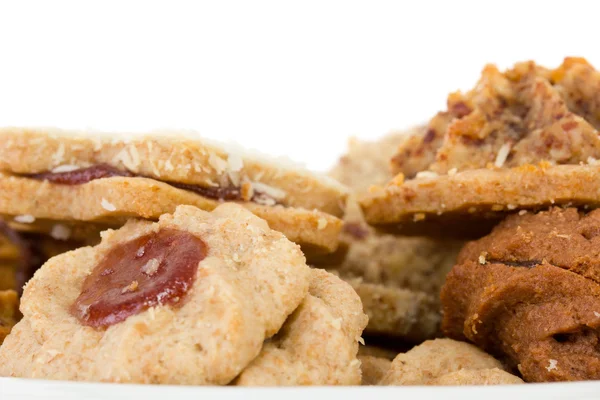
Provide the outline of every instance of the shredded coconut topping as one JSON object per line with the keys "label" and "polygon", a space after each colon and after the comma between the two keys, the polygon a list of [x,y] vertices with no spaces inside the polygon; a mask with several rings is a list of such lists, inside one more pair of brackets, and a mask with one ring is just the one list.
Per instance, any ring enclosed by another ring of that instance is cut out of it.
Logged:
{"label": "shredded coconut topping", "polygon": [[51,170],[52,173],[58,173],[71,172],[80,169],[80,167],[76,165],[68,164],[64,164],[66,165],[61,165],[56,167]]}
{"label": "shredded coconut topping", "polygon": [[260,182],[251,182],[254,190],[265,194],[274,199],[279,200],[286,198],[286,192],[282,190],[268,185]]}
{"label": "shredded coconut topping", "polygon": [[511,144],[509,143],[505,143],[499,150],[496,157],[494,165],[499,168],[501,168],[504,164],[511,150]]}
{"label": "shredded coconut topping", "polygon": [[486,259],[487,255],[487,252],[482,252],[479,257],[478,260],[480,264],[485,265],[487,261]]}
{"label": "shredded coconut topping", "polygon": [[439,176],[436,172],[430,171],[421,171],[416,174],[416,178],[419,179],[433,179],[438,177]]}
{"label": "shredded coconut topping", "polygon": [[50,236],[55,239],[58,240],[67,240],[70,238],[71,234],[71,230],[68,226],[61,224],[54,224],[50,232]]}
{"label": "shredded coconut topping", "polygon": [[31,215],[27,214],[23,214],[25,215],[19,215],[14,217],[14,221],[20,223],[32,223],[35,221],[35,217]]}
{"label": "shredded coconut topping", "polygon": [[549,365],[550,366],[546,367],[547,371],[555,370],[558,369],[557,366],[558,361],[553,359],[549,359]]}
{"label": "shredded coconut topping", "polygon": [[101,199],[101,207],[108,211],[116,211],[116,207],[111,203],[104,198]]}

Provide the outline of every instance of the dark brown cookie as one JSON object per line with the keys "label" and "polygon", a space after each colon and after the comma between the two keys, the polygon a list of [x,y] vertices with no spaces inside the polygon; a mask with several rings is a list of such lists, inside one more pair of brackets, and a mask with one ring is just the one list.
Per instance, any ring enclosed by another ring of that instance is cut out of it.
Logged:
{"label": "dark brown cookie", "polygon": [[445,334],[452,338],[471,341],[490,353],[504,357],[511,367],[518,368],[526,381],[535,382],[600,379],[600,225],[600,211],[594,211],[586,215],[574,209],[555,208],[546,212],[511,216],[493,230],[491,234],[477,241],[467,244],[459,256],[458,263],[449,274],[442,290],[443,317],[442,328]]}

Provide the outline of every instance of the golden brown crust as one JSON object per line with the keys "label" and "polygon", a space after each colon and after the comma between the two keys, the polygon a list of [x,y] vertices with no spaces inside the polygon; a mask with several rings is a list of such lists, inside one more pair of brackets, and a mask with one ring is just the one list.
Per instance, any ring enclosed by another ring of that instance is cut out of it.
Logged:
{"label": "golden brown crust", "polygon": [[553,166],[542,164],[537,166],[529,165],[508,169],[483,169],[466,171],[452,175],[445,175],[433,178],[423,178],[407,181],[401,184],[392,183],[363,196],[361,202],[366,220],[371,224],[388,231],[412,234],[425,234],[477,237],[490,232],[492,227],[506,215],[524,210],[535,210],[553,205],[570,205],[593,208],[600,206],[600,194],[596,189],[600,184],[600,165],[559,165]]}

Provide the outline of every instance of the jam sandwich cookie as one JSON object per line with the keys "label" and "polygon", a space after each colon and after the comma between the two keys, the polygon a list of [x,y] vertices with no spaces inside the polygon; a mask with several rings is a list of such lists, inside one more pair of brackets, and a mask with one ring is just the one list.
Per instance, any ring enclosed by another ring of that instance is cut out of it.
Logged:
{"label": "jam sandwich cookie", "polygon": [[600,268],[600,209],[585,214],[574,208],[562,209],[557,207],[543,212],[509,216],[487,236],[467,244],[460,254],[456,265],[450,273],[442,291],[442,300],[444,315],[442,326],[444,333],[451,338],[471,341],[484,350],[505,359],[511,367],[518,368],[525,381],[536,382],[585,380],[600,380]]}
{"label": "jam sandwich cookie", "polygon": [[360,299],[348,284],[324,270],[312,269],[309,293],[300,305],[288,319],[279,332],[265,343],[260,354],[242,373],[236,381],[238,385],[283,386],[310,385],[359,385],[361,381],[361,369],[357,354],[362,332],[367,323],[367,316],[363,313]]}
{"label": "jam sandwich cookie", "polygon": [[462,385],[508,384],[523,383],[521,379],[507,372],[501,362],[470,344],[449,339],[436,339],[427,341],[405,353],[398,355],[393,361],[389,369],[379,383],[381,385]]}
{"label": "jam sandwich cookie", "polygon": [[130,220],[120,230],[103,232],[101,243],[94,247],[85,247],[51,258],[27,284],[21,302],[22,320],[17,324],[0,349],[0,375],[7,376],[66,380],[197,385],[228,384],[258,356],[265,340],[278,332],[288,317],[307,296],[311,272],[299,247],[242,206],[227,202],[208,213],[191,206],[178,206],[174,214],[163,214],[157,222]]}
{"label": "jam sandwich cookie", "polygon": [[3,128],[0,134],[0,215],[31,215],[35,218],[54,220],[81,221],[120,226],[127,218],[138,217],[156,220],[161,214],[173,212],[177,205],[187,204],[209,211],[224,201],[238,202],[269,223],[271,228],[282,232],[291,240],[302,245],[308,253],[329,252],[335,250],[341,223],[337,217],[342,215],[346,189],[331,178],[320,176],[283,160],[272,159],[230,146],[220,145],[184,132],[161,132],[153,136],[127,138],[87,133],[45,129]]}
{"label": "jam sandwich cookie", "polygon": [[373,188],[360,199],[367,222],[383,230],[416,234],[479,237],[489,232],[493,226],[507,214],[523,210],[539,210],[555,204],[594,208],[600,205],[600,194],[596,189],[600,184],[600,137],[597,130],[600,126],[600,74],[582,58],[567,58],[558,69],[548,70],[530,62],[521,63],[504,72],[491,65],[485,68],[476,87],[467,93],[452,93],[448,99],[448,110],[431,121],[426,131],[401,144],[392,161],[397,176],[384,186]]}

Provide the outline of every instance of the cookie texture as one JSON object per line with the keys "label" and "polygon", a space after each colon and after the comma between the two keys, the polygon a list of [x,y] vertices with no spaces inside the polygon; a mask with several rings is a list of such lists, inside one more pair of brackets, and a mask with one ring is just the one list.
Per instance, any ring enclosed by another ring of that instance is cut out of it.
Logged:
{"label": "cookie texture", "polygon": [[125,133],[80,132],[55,129],[3,128],[0,132],[0,170],[10,174],[25,175],[44,173],[66,173],[100,165],[105,165],[122,172],[159,181],[199,186],[203,188],[213,188],[241,190],[244,184],[250,185],[254,193],[261,193],[265,195],[259,202],[269,204],[274,203],[311,210],[318,209],[333,215],[342,216],[345,187],[328,177],[315,174],[290,161],[271,157],[239,148],[231,144],[222,144],[208,140],[193,132],[156,131],[144,136]]}
{"label": "cookie texture", "polygon": [[466,245],[461,253],[442,290],[442,299],[444,314],[442,329],[449,337],[471,341],[483,349],[506,359],[509,365],[518,369],[526,381],[538,382],[600,379],[600,357],[598,346],[600,327],[600,260],[598,250],[600,226],[600,211],[596,210],[586,214],[573,209],[552,208],[548,211],[511,216],[496,227],[490,235]]}
{"label": "cookie texture", "polygon": [[350,141],[348,153],[342,157],[329,174],[353,190],[348,198],[340,242],[344,253],[338,252],[328,260],[320,260],[320,264],[333,271],[351,284],[361,297],[365,311],[369,317],[369,323],[365,332],[371,335],[384,335],[415,343],[433,337],[437,334],[440,319],[439,310],[439,291],[462,243],[454,240],[437,240],[425,238],[403,237],[378,232],[366,224],[355,195],[374,184],[382,184],[392,177],[388,164],[396,145],[409,139],[410,135],[422,131],[424,127],[417,127],[407,132],[396,132],[372,142],[354,139]]}
{"label": "cookie texture", "polygon": [[[157,223],[132,219],[122,229],[105,231],[101,243],[94,247],[85,247],[51,258],[26,285],[21,304],[22,318],[0,349],[0,376],[90,381],[177,384],[228,384],[260,353],[264,340],[275,334],[308,293],[310,271],[299,248],[244,208],[234,204],[224,204],[209,213],[190,206],[178,206],[174,214],[162,215]],[[115,271],[105,264],[122,258],[132,259]],[[128,249],[139,242],[141,246],[132,252]],[[182,275],[191,269],[191,275]]]}
{"label": "cookie texture", "polygon": [[[153,179],[137,177],[107,177],[76,185],[56,184],[12,175],[0,174],[0,213],[9,216],[30,215],[36,219],[35,223],[41,220],[86,222],[94,225],[118,227],[129,218],[143,218],[155,220],[162,214],[173,212],[178,205],[192,205],[204,210],[210,211],[217,207],[221,201],[205,197],[190,191],[181,189]],[[239,202],[244,206],[258,216],[266,220],[271,228],[282,232],[291,240],[302,245],[308,254],[332,251],[337,247],[339,233],[342,225],[340,219],[321,211],[287,207],[280,205],[266,205],[249,202]]]}
{"label": "cookie texture", "polygon": [[[426,385],[449,384],[451,380],[457,380],[463,375],[471,376],[471,384],[483,384],[486,378],[483,374],[480,381],[475,382],[477,375],[472,374],[472,371],[497,369],[504,370],[503,365],[496,359],[470,344],[449,339],[437,339],[427,341],[403,354],[399,354],[393,361],[390,368],[379,383],[383,385]],[[459,377],[451,375],[459,371],[465,371]]]}
{"label": "cookie texture", "polygon": [[524,383],[522,379],[505,371],[498,368],[488,369],[472,370],[464,369],[448,373],[434,380],[433,384],[436,385],[448,386],[471,385],[492,385],[515,384],[520,384]]}
{"label": "cookie texture", "polygon": [[[567,58],[559,68],[550,71],[531,62],[520,63],[502,73],[492,64],[484,69],[480,80],[474,89],[466,93],[452,93],[448,99],[448,109],[432,119],[426,131],[401,144],[392,160],[392,167],[398,175],[386,185],[365,194],[361,201],[368,222],[385,229],[413,234],[450,232],[475,237],[489,232],[491,226],[505,215],[523,209],[540,209],[552,204],[565,204],[597,206],[600,197],[588,187],[595,184],[600,147],[597,91],[600,87],[600,75],[585,59]],[[451,224],[453,229],[440,229]]]}
{"label": "cookie texture", "polygon": [[279,332],[265,343],[260,354],[242,373],[236,381],[237,385],[256,386],[336,385],[359,385],[361,380],[360,363],[357,357],[359,339],[367,322],[367,317],[362,311],[360,299],[348,284],[324,270],[312,269],[311,280],[308,294],[298,308],[288,319]]}

